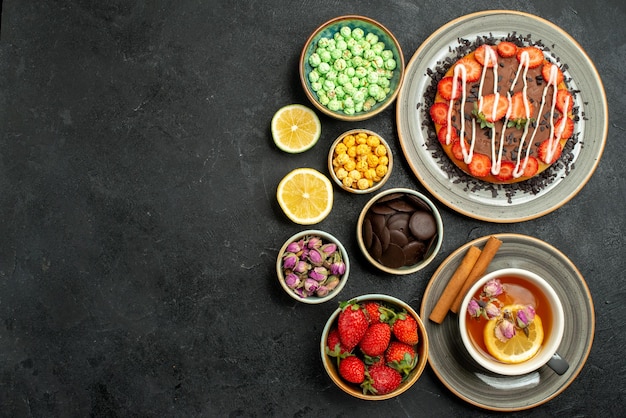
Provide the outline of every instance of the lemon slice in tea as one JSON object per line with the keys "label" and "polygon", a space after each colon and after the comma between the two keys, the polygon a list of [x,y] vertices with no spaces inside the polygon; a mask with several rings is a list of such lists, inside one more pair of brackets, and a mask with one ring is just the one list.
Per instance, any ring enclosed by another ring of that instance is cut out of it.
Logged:
{"label": "lemon slice in tea", "polygon": [[[504,363],[514,364],[526,361],[533,357],[540,350],[544,337],[543,328],[541,318],[536,314],[533,321],[528,327],[528,336],[521,329],[516,329],[516,333],[512,338],[505,342],[500,341],[495,334],[495,330],[498,321],[494,320],[488,321],[484,328],[484,341],[488,352],[496,359]],[[511,305],[503,307],[503,310],[509,309],[513,311],[523,308],[522,306]]]}

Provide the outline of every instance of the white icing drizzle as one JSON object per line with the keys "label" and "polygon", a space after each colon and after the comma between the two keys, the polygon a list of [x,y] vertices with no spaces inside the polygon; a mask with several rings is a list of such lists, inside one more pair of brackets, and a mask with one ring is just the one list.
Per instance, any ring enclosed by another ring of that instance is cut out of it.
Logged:
{"label": "white icing drizzle", "polygon": [[[454,92],[458,91],[458,78],[460,72],[461,82],[461,103],[460,110],[461,128],[459,136],[460,138],[464,138],[465,119],[464,108],[466,100],[467,71],[464,65],[460,64],[455,66],[453,76],[453,82],[452,91]],[[451,126],[452,111],[454,102],[454,95],[450,100],[447,118],[447,126]],[[446,133],[446,145],[450,145],[451,135],[451,129],[448,129]]]}
{"label": "white icing drizzle", "polygon": [[[496,135],[495,126],[491,128],[491,156],[492,164],[491,173],[495,175],[499,174],[501,168],[506,129],[511,116],[512,108],[512,94],[520,76],[523,82],[522,95],[526,120],[518,148],[513,177],[518,178],[522,176],[526,168],[533,140],[538,130],[534,130],[528,141],[530,121],[532,117],[528,92],[527,74],[530,67],[530,57],[528,51],[522,51],[519,57],[520,62],[513,81],[507,94],[508,107],[500,137],[499,147],[496,146]],[[476,141],[476,119],[471,117],[471,140],[468,148],[465,140],[466,122],[465,117],[467,70],[464,64],[460,62],[454,67],[453,78],[453,91],[456,92],[458,88],[459,78],[461,83],[460,113],[460,130],[461,148],[464,162],[468,164],[473,160],[474,148]],[[559,139],[566,127],[567,120],[565,115],[555,130],[554,116],[556,103],[558,67],[552,64],[548,81],[542,93],[541,103],[535,117],[536,121],[543,112],[549,87],[553,86],[550,116],[550,133],[547,157],[550,161],[558,149]],[[498,72],[497,55],[493,47],[485,46],[485,60],[480,79],[477,96],[479,113],[483,111],[483,91],[486,73],[490,63],[494,62],[493,69],[494,84],[493,88],[495,99],[491,119],[495,119],[500,94],[498,90]],[[455,99],[450,99],[448,115],[448,126],[451,126],[452,111]],[[449,145],[451,140],[451,129],[446,134],[446,144]],[[569,109],[569,95],[564,102],[565,109]]]}
{"label": "white icing drizzle", "polygon": [[[527,93],[528,86],[527,81],[527,75],[529,67],[530,59],[529,55],[527,51],[523,51],[520,55],[520,63],[514,80],[510,89],[512,92],[517,82],[518,76],[522,74],[523,85],[522,92],[525,114],[527,121],[531,118],[529,101]],[[522,151],[523,149],[525,140],[528,134],[529,123],[528,121],[525,125],[518,149],[516,163],[513,172],[513,177],[518,178],[522,176],[527,164],[527,158],[530,152],[530,146],[533,141],[529,141],[526,150],[524,160],[521,160]],[[508,118],[502,130],[505,131],[508,123]]]}
{"label": "white icing drizzle", "polygon": [[[554,113],[556,105],[557,93],[558,91],[556,81],[558,70],[555,64],[550,66],[550,74],[548,84],[545,89],[547,90],[548,86],[553,85],[553,91],[550,118],[550,133],[548,149],[546,156],[548,161],[552,161],[553,158],[558,148],[561,137],[566,125],[566,116],[565,114],[555,132],[554,119]],[[569,95],[565,102],[564,109],[568,109],[569,105]]]}

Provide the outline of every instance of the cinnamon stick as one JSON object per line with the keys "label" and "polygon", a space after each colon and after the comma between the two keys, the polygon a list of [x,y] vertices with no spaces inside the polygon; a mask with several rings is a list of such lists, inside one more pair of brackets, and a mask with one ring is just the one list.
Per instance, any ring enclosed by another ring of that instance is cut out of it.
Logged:
{"label": "cinnamon stick", "polygon": [[470,246],[461,262],[451,277],[430,314],[429,319],[439,324],[444,320],[453,303],[454,300],[459,292],[480,255],[481,251],[478,247]]}
{"label": "cinnamon stick", "polygon": [[483,276],[486,270],[499,248],[502,242],[494,236],[490,236],[483,248],[481,253],[456,297],[451,307],[452,312],[458,313],[462,300],[469,289],[481,276]]}

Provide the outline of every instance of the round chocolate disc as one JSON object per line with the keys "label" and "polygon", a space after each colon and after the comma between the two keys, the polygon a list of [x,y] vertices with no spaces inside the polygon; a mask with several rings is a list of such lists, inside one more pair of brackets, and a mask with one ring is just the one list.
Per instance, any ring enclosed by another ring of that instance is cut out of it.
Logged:
{"label": "round chocolate disc", "polygon": [[380,259],[382,255],[382,247],[379,238],[375,235],[373,235],[372,245],[369,250],[370,255],[376,260],[380,260]]}
{"label": "round chocolate disc", "polygon": [[398,244],[401,248],[408,244],[409,241],[406,235],[402,231],[393,229],[393,230],[388,231],[390,232],[390,243]]}
{"label": "round chocolate disc", "polygon": [[426,245],[422,241],[417,240],[407,243],[403,248],[407,265],[412,265],[416,264],[424,259],[426,249]]}
{"label": "round chocolate disc", "polygon": [[378,203],[371,206],[370,211],[377,214],[382,215],[388,215],[393,214],[397,211],[386,204],[382,204]]}
{"label": "round chocolate disc", "polygon": [[430,213],[422,211],[416,211],[411,217],[409,223],[409,227],[411,232],[417,239],[425,241],[431,238],[435,235],[436,231],[436,222],[434,216]]}
{"label": "round chocolate disc", "polygon": [[390,241],[390,233],[389,229],[385,226],[384,226],[380,233],[379,235],[378,233],[378,237],[380,241],[383,253],[385,251],[386,251],[389,245]]}
{"label": "round chocolate disc", "polygon": [[401,267],[405,265],[405,257],[404,252],[402,248],[396,244],[390,243],[386,251],[382,254],[380,262],[384,265],[391,268],[397,268]]}
{"label": "round chocolate disc", "polygon": [[382,231],[385,226],[386,220],[385,216],[371,213],[369,217],[371,222],[372,227],[374,235],[379,235],[383,232]]}
{"label": "round chocolate disc", "polygon": [[390,216],[387,222],[387,227],[391,230],[398,230],[404,232],[405,234],[409,234],[408,224],[411,214],[407,213],[400,212]]}
{"label": "round chocolate disc", "polygon": [[400,212],[412,212],[415,210],[414,206],[409,203],[403,199],[398,199],[387,202],[388,206],[393,209]]}
{"label": "round chocolate disc", "polygon": [[362,232],[362,236],[364,243],[365,247],[369,249],[371,247],[372,243],[372,239],[373,235],[372,226],[370,219],[366,217],[363,221]]}

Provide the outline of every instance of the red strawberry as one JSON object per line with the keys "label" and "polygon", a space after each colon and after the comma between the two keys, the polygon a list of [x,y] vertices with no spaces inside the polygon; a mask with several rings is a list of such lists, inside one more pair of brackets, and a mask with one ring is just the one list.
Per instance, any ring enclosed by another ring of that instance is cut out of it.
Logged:
{"label": "red strawberry", "polygon": [[327,339],[327,348],[326,353],[333,357],[339,357],[346,354],[351,351],[342,346],[341,342],[337,328],[330,329]]}
{"label": "red strawberry", "polygon": [[457,87],[454,91],[454,82],[452,76],[448,76],[441,79],[438,84],[437,89],[440,96],[446,100],[450,100],[457,99],[461,94],[461,84],[459,80],[457,80]]}
{"label": "red strawberry", "polygon": [[[474,53],[474,57],[479,64],[485,67],[485,63],[487,60],[487,48],[491,48],[494,53],[498,52],[494,46],[485,44],[480,46],[476,49]],[[493,67],[497,61],[497,54],[490,56],[487,66],[489,68]],[[496,61],[494,61],[494,55],[495,57]]]}
{"label": "red strawberry", "polygon": [[484,115],[484,119],[488,122],[494,122],[499,120],[505,116],[508,108],[508,101],[505,96],[499,95],[496,102],[496,94],[490,94],[482,97],[482,114]]}
{"label": "red strawberry", "polygon": [[442,125],[447,125],[448,104],[441,102],[437,102],[432,105],[430,109],[430,114],[431,118],[435,124]]}
{"label": "red strawberry", "polygon": [[377,302],[373,301],[365,301],[362,305],[369,323],[372,324],[383,322],[388,322],[394,315],[393,311]]}
{"label": "red strawberry", "polygon": [[365,314],[358,303],[351,301],[349,302],[341,303],[342,310],[339,315],[338,320],[338,331],[341,342],[347,350],[351,350],[356,347],[365,334],[369,325]]}
{"label": "red strawberry", "polygon": [[548,158],[548,152],[551,145],[555,145],[550,143],[553,141],[548,140],[544,140],[540,145],[538,149],[538,158],[547,164],[551,164],[555,162],[560,157],[562,150],[560,143],[557,143],[556,150],[552,156],[552,158]]}
{"label": "red strawberry", "polygon": [[500,42],[497,46],[497,51],[500,56],[504,58],[507,58],[515,56],[517,52],[517,47],[514,43],[506,41],[502,41],[504,42]]}
{"label": "red strawberry", "polygon": [[398,388],[402,381],[402,377],[400,373],[394,369],[384,364],[378,364],[374,366],[370,366],[366,372],[367,377],[361,385],[364,393],[368,392],[379,395],[383,395],[391,392]]}
{"label": "red strawberry", "polygon": [[415,367],[418,359],[414,348],[410,345],[397,341],[392,341],[385,353],[385,360],[389,366],[398,371],[405,376],[409,374]]}
{"label": "red strawberry", "polygon": [[560,117],[555,123],[555,136],[558,132],[558,129],[560,129],[564,119],[565,119],[565,125],[563,130],[559,138],[560,139],[569,139],[572,135],[574,131],[574,121],[568,117]]}
{"label": "red strawberry", "polygon": [[553,67],[556,68],[555,86],[556,85],[557,86],[562,82],[564,77],[562,72],[559,68],[559,67],[552,63],[547,62],[543,65],[542,70],[542,75],[544,79],[547,83],[550,81],[550,75]]}
{"label": "red strawberry", "polygon": [[446,139],[448,131],[450,131],[450,143],[452,143],[458,140],[459,138],[457,129],[453,126],[447,125],[448,126],[444,126],[439,130],[438,135],[438,139],[442,144],[446,144]]}
{"label": "red strawberry", "polygon": [[545,58],[542,50],[536,47],[532,46],[520,48],[517,51],[517,60],[521,62],[523,53],[527,52],[529,59],[529,68],[533,68],[537,67],[543,63]]}
{"label": "red strawberry", "polygon": [[497,179],[501,181],[507,181],[512,179],[513,177],[513,172],[515,168],[515,164],[513,162],[509,161],[502,161],[501,164],[499,173],[496,176]]}
{"label": "red strawberry", "polygon": [[[477,81],[481,78],[482,74],[482,67],[480,63],[474,59],[470,58],[463,58],[458,61],[456,65],[461,65],[461,64],[465,67],[466,73],[466,82],[473,82]],[[461,80],[459,77],[459,82]]]}
{"label": "red strawberry", "polygon": [[537,173],[538,169],[538,160],[534,157],[529,155],[528,160],[528,161],[524,170],[523,176],[530,177],[534,176]]}
{"label": "red strawberry", "polygon": [[475,177],[484,177],[488,175],[491,169],[491,159],[486,155],[478,153],[474,153],[471,161],[468,166],[471,175]]}
{"label": "red strawberry", "polygon": [[561,89],[557,91],[555,107],[562,113],[560,114],[569,114],[569,113],[573,107],[573,96],[567,89]]}
{"label": "red strawberry", "polygon": [[404,312],[398,314],[397,319],[393,322],[392,329],[393,335],[400,341],[410,345],[416,345],[419,341],[418,329],[417,321],[410,315]]}
{"label": "red strawberry", "polygon": [[391,327],[386,323],[377,323],[369,326],[365,334],[359,343],[359,347],[364,354],[371,357],[377,357],[384,353],[389,344],[391,336]]}
{"label": "red strawberry", "polygon": [[[514,94],[511,98],[511,112],[509,116],[509,120],[515,121],[528,119],[527,118],[526,108],[524,102],[524,95],[521,91]],[[529,108],[529,112],[531,116],[531,118],[534,113],[534,107],[532,103],[527,99],[527,103]]]}
{"label": "red strawberry", "polygon": [[380,316],[381,314],[379,310],[380,304],[376,302],[372,301],[368,301],[363,303],[363,308],[365,311],[367,317],[370,324],[380,323]]}
{"label": "red strawberry", "polygon": [[351,383],[360,384],[364,381],[365,377],[365,365],[363,361],[357,357],[353,355],[347,357],[340,361],[339,366],[339,373],[341,377]]}
{"label": "red strawberry", "polygon": [[[463,161],[464,157],[462,152],[462,148],[460,140],[457,140],[457,141],[453,143],[451,150],[452,153],[454,157],[458,160]],[[469,149],[469,144],[468,146],[467,141],[465,141],[465,150]]]}

